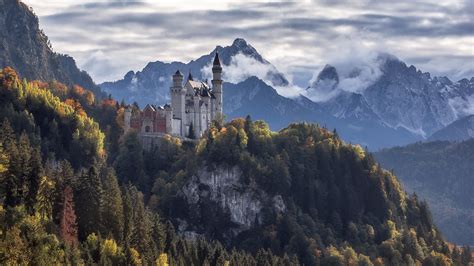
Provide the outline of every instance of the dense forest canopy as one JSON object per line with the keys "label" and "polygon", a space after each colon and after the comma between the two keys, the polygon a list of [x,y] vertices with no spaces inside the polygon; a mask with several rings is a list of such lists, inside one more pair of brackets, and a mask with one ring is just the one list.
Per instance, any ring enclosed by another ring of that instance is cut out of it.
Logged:
{"label": "dense forest canopy", "polygon": [[427,200],[433,213],[435,221],[448,239],[456,243],[474,245],[474,203],[474,198],[472,194],[474,190],[474,152],[474,139],[458,142],[440,141],[417,143],[402,147],[397,147],[380,151],[375,154],[376,158],[380,161],[383,166],[394,170],[403,182],[406,188],[417,193],[422,198]]}
{"label": "dense forest canopy", "polygon": [[[197,142],[184,142],[170,136],[163,138],[160,145],[149,151],[143,151],[136,132],[124,134],[121,124],[124,106],[109,98],[98,100],[93,93],[78,86],[69,87],[59,83],[21,80],[12,68],[5,68],[0,73],[0,202],[0,263],[5,264],[23,264],[180,265],[349,265],[413,264],[418,262],[428,265],[466,264],[472,259],[469,249],[450,248],[433,224],[427,206],[405,193],[394,175],[380,168],[371,155],[357,145],[345,144],[334,132],[309,124],[293,124],[278,132],[271,132],[266,122],[240,118],[226,123],[218,120]],[[243,188],[273,197],[281,196],[286,211],[276,213],[269,204],[262,207],[263,217],[250,228],[231,237],[226,232],[233,227],[225,211],[212,202],[203,202],[195,209],[183,199],[182,187],[201,171],[211,172],[221,168],[238,168],[241,173],[239,182]],[[194,238],[187,237],[179,229],[179,220],[186,220],[197,234]]]}

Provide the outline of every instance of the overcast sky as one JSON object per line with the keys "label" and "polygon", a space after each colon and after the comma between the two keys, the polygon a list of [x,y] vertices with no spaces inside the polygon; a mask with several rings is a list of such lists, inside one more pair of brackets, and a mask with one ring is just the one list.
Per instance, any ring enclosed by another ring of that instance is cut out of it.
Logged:
{"label": "overcast sky", "polygon": [[392,53],[407,63],[436,75],[446,75],[453,79],[474,76],[474,0],[366,0],[356,1],[334,0],[276,1],[271,2],[222,0],[186,1],[90,1],[60,0],[23,0],[32,7],[40,20],[40,26],[49,37],[55,51],[73,56],[81,68],[89,72],[97,83],[119,79],[130,70],[141,70],[149,61],[189,61],[209,52],[217,45],[228,46],[237,37],[244,38],[280,70],[295,80],[298,85],[303,86],[315,72],[329,62],[360,57],[371,51],[378,51]]}

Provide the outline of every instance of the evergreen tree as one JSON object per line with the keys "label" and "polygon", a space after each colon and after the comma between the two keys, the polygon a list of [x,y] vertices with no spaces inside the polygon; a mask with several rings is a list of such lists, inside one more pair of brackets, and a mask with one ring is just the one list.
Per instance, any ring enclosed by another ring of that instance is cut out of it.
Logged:
{"label": "evergreen tree", "polygon": [[55,198],[54,192],[54,188],[55,184],[48,176],[43,175],[40,182],[38,192],[35,196],[36,196],[35,201],[31,204],[35,204],[35,209],[40,215],[43,220],[48,221],[52,220],[53,216],[53,206]]}
{"label": "evergreen tree", "polygon": [[5,183],[6,187],[6,193],[5,204],[12,207],[23,203],[28,193],[28,184],[27,182],[32,171],[31,166],[31,149],[28,138],[26,134],[22,134],[19,140],[17,145],[7,143],[6,145],[10,147],[10,151],[11,156],[8,177]]}
{"label": "evergreen tree", "polygon": [[152,224],[150,220],[150,216],[147,210],[144,205],[143,199],[143,195],[139,191],[132,187],[131,192],[131,196],[133,204],[133,208],[134,216],[133,223],[134,225],[130,241],[130,245],[138,251],[141,255],[142,260],[145,262],[152,262],[156,256],[157,252],[156,246],[154,244],[152,238]]}
{"label": "evergreen tree", "polygon": [[83,171],[82,175],[78,181],[76,189],[76,195],[75,199],[76,213],[78,219],[79,239],[84,240],[89,234],[100,232],[102,219],[101,216],[103,204],[103,192],[99,174],[97,169],[97,165],[92,165],[88,171]]}
{"label": "evergreen tree", "polygon": [[120,149],[120,151],[114,164],[118,179],[121,183],[126,184],[130,182],[132,184],[137,185],[141,188],[146,189],[148,184],[147,184],[145,175],[144,170],[144,161],[142,147],[137,135],[135,132],[131,132],[124,136],[123,144]]}
{"label": "evergreen tree", "polygon": [[114,239],[121,240],[123,235],[123,227],[124,219],[122,198],[120,189],[113,168],[107,168],[103,170],[103,195],[104,193],[103,202],[102,223],[104,235],[107,236],[110,234],[112,235]]}
{"label": "evergreen tree", "polygon": [[[26,184],[28,187],[28,193],[26,196],[26,205],[28,209],[32,212],[34,208],[36,199],[40,196],[41,198],[49,200],[48,204],[52,204],[52,191],[54,188],[54,184],[50,178],[44,176],[44,172],[40,152],[38,149],[30,149],[31,154],[30,163],[30,172],[27,178]],[[42,184],[42,195],[38,195],[41,186]],[[52,209],[50,213],[51,215]]]}

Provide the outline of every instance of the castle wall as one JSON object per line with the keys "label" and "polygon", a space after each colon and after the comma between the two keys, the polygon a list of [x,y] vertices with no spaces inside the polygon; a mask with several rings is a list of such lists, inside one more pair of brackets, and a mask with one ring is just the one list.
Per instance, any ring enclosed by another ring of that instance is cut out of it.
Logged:
{"label": "castle wall", "polygon": [[172,119],[172,129],[171,134],[174,135],[180,136],[181,134],[181,119]]}

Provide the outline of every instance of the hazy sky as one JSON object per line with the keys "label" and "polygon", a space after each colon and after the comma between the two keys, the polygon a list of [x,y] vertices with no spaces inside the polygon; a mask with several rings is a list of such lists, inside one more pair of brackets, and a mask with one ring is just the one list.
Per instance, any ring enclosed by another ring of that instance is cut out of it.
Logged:
{"label": "hazy sky", "polygon": [[353,60],[371,51],[378,51],[391,53],[408,63],[436,75],[447,75],[453,79],[474,76],[474,0],[367,0],[355,1],[333,0],[281,1],[264,2],[258,1],[211,0],[199,1],[91,1],[61,0],[23,0],[32,7],[40,20],[40,26],[50,38],[55,51],[73,56],[81,68],[89,72],[97,83],[121,78],[129,70],[141,70],[149,61],[188,61],[209,52],[217,45],[228,46],[237,37],[243,37],[268,60],[302,87],[324,64],[336,60]]}

